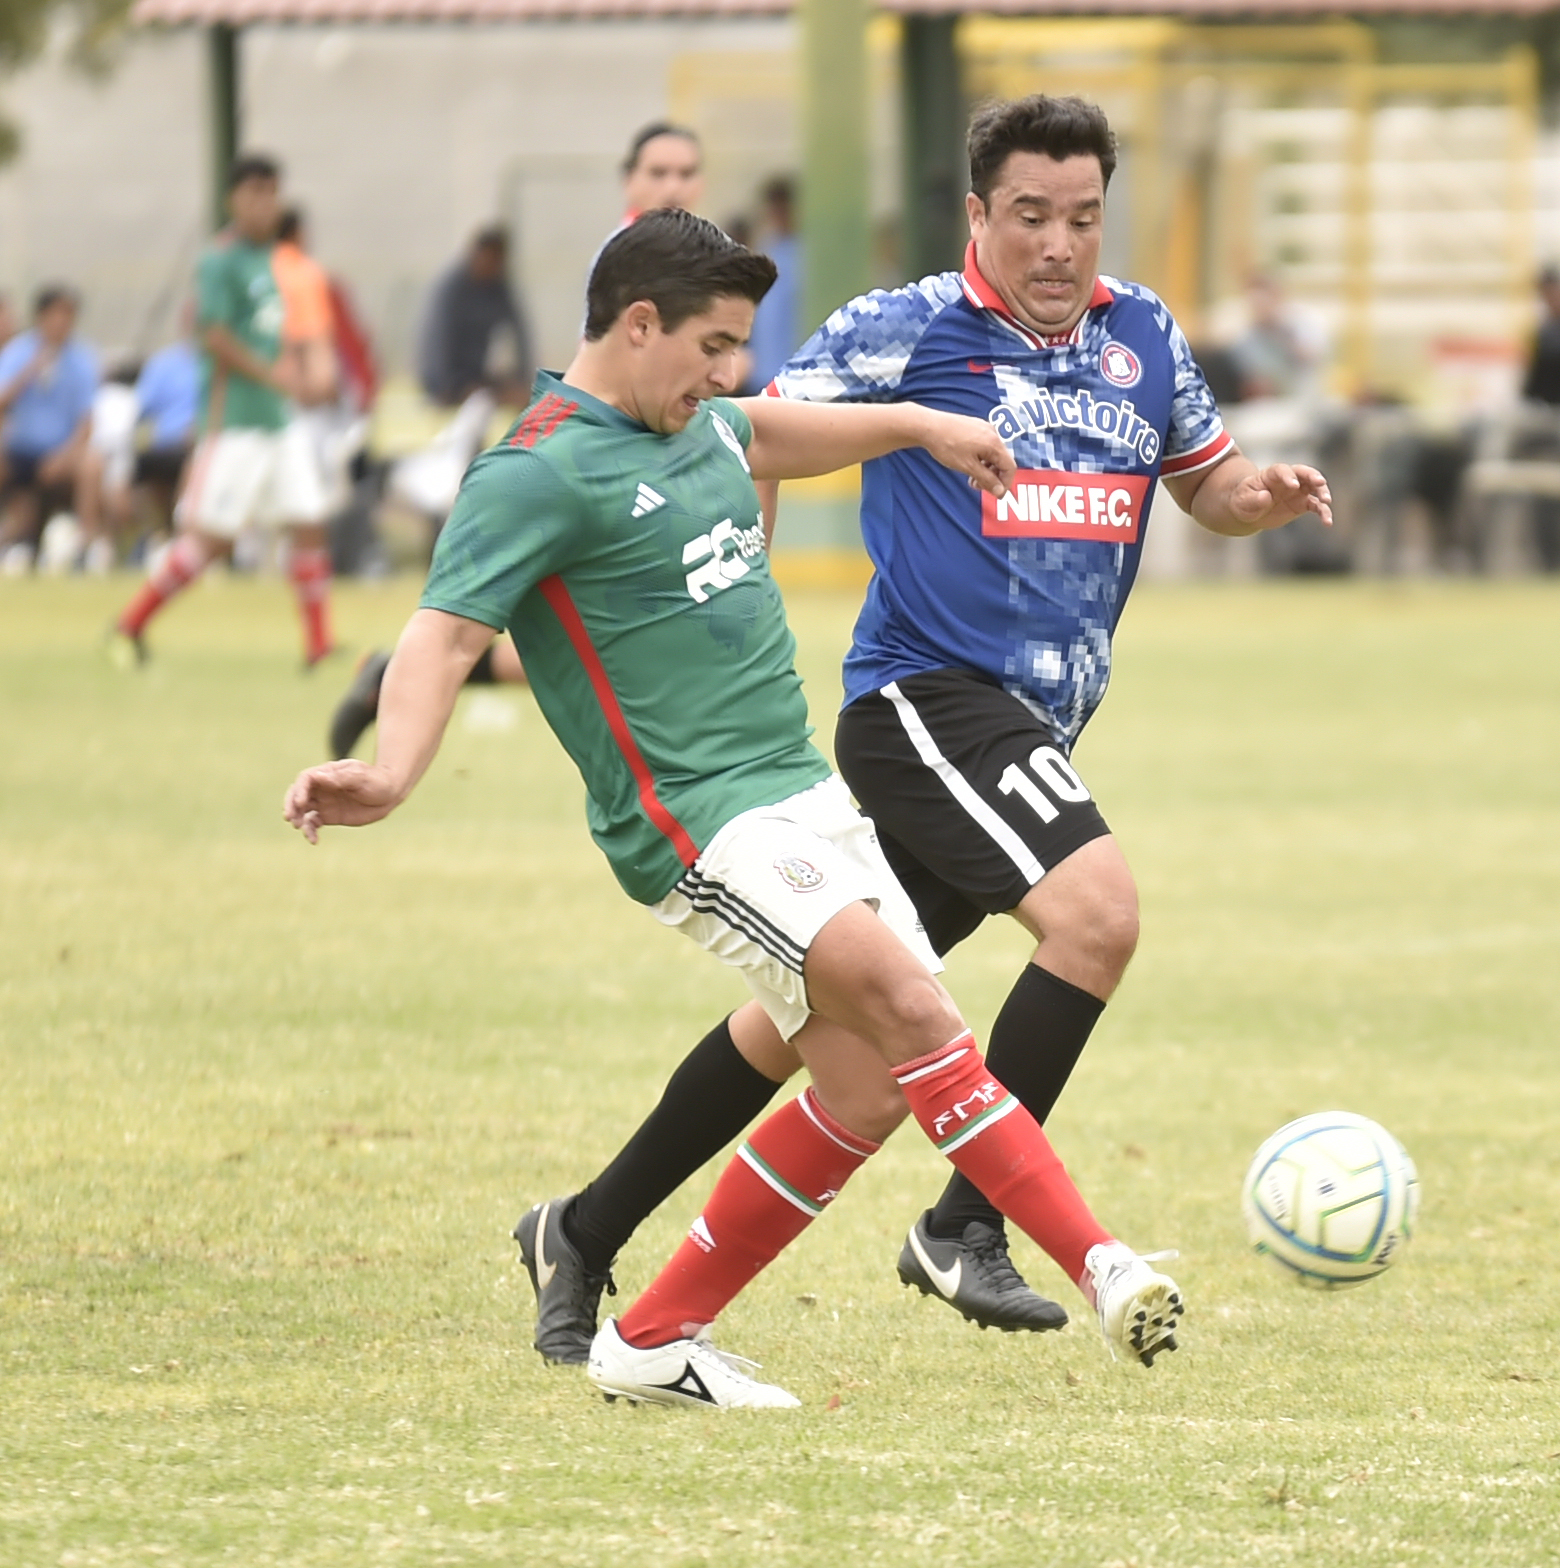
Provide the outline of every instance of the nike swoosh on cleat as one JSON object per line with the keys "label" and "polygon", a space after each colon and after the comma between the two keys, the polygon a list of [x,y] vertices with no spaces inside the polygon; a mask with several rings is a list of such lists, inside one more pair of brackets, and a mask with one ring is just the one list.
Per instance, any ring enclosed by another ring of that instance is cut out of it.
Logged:
{"label": "nike swoosh on cleat", "polygon": [[929,1276],[947,1299],[952,1300],[959,1288],[962,1277],[962,1260],[956,1258],[950,1269],[941,1269],[932,1260],[923,1246],[917,1230],[912,1228],[908,1238],[913,1252]]}
{"label": "nike swoosh on cleat", "polygon": [[537,1292],[545,1289],[556,1273],[556,1263],[546,1260],[544,1251],[546,1231],[550,1208],[550,1202],[540,1206],[540,1210],[536,1235],[535,1275]]}

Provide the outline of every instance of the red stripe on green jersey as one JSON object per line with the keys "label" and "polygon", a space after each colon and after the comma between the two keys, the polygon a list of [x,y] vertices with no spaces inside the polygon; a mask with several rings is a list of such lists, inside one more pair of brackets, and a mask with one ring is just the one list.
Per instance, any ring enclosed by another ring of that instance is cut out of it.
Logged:
{"label": "red stripe on green jersey", "polygon": [[654,776],[634,738],[625,715],[578,610],[561,577],[555,575],[541,581],[540,591],[559,619],[586,672],[616,743],[634,778],[643,811],[673,845],[683,866],[691,866],[697,858],[698,849],[680,822],[668,810],[657,793]]}
{"label": "red stripe on green jersey", "polygon": [[552,393],[544,397],[522,418],[507,443],[512,446],[518,445],[528,449],[555,432],[563,422],[578,410],[578,405]]}
{"label": "red stripe on green jersey", "polygon": [[739,408],[720,399],[704,405],[680,433],[657,433],[589,394],[544,373],[533,404],[506,441],[477,456],[439,538],[422,605],[512,632],[537,704],[585,779],[590,830],[629,896],[651,905],[666,896],[722,826],[744,811],[774,804],[828,777],[829,764],[809,742],[806,702],[794,666],[795,647],[769,567],[758,503],[744,455],[751,428]]}

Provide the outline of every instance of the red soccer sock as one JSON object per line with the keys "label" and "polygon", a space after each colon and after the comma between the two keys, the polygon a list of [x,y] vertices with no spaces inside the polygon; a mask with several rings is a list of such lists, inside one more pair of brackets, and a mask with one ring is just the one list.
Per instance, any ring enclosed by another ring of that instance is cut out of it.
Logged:
{"label": "red soccer sock", "polygon": [[812,1087],[760,1124],[723,1172],[711,1196],[683,1243],[655,1280],[621,1317],[617,1329],[627,1343],[643,1349],[698,1335],[713,1322],[726,1305],[836,1198],[846,1179],[880,1147],[850,1132],[823,1110]]}
{"label": "red soccer sock", "polygon": [[1033,1116],[992,1076],[968,1031],[939,1050],[892,1069],[919,1124],[941,1152],[1005,1214],[1046,1251],[1076,1283],[1084,1277],[1086,1252],[1094,1245],[1113,1239],[1092,1215]]}
{"label": "red soccer sock", "polygon": [[295,547],[290,553],[289,576],[294,588],[305,633],[305,658],[311,665],[330,652],[333,646],[329,624],[329,599],[332,570],[329,551],[322,547]]}
{"label": "red soccer sock", "polygon": [[147,623],[162,606],[198,577],[208,563],[205,551],[194,537],[184,533],[175,539],[156,568],[118,620],[117,629],[129,637],[139,637]]}

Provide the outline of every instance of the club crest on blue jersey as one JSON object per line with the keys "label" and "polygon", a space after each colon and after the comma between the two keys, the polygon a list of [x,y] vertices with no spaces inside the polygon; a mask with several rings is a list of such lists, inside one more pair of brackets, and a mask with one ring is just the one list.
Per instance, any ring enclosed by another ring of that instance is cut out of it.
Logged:
{"label": "club crest on blue jersey", "polygon": [[1134,386],[1141,380],[1143,372],[1141,362],[1136,354],[1124,344],[1112,339],[1107,342],[1100,351],[1100,370],[1104,378],[1113,385],[1124,388]]}

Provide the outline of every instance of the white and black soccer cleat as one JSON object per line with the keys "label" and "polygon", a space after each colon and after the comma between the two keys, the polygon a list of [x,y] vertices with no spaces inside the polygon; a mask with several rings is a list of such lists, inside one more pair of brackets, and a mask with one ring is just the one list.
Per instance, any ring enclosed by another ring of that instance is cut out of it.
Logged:
{"label": "white and black soccer cleat", "polygon": [[784,1389],[757,1381],[743,1369],[757,1364],[717,1350],[704,1339],[679,1339],[662,1346],[642,1349],[629,1345],[618,1332],[615,1319],[609,1318],[594,1338],[587,1366],[587,1378],[611,1400],[620,1397],[636,1402],[707,1408],[799,1408],[800,1402]]}
{"label": "white and black soccer cleat", "polygon": [[1176,1282],[1152,1267],[1152,1261],[1175,1253],[1140,1256],[1118,1241],[1094,1245],[1085,1256],[1086,1270],[1080,1285],[1097,1310],[1102,1333],[1113,1354],[1118,1352],[1150,1368],[1157,1354],[1177,1350],[1176,1332],[1185,1306]]}
{"label": "white and black soccer cleat", "polygon": [[976,1220],[966,1225],[961,1240],[944,1240],[930,1236],[927,1227],[932,1211],[927,1210],[908,1233],[896,1270],[902,1282],[946,1303],[983,1329],[994,1327],[1006,1332],[1057,1330],[1067,1325],[1068,1315],[1062,1306],[1041,1296],[1030,1287],[1010,1260],[1006,1233]]}
{"label": "white and black soccer cleat", "polygon": [[584,1365],[589,1359],[602,1292],[617,1295],[610,1271],[595,1274],[587,1269],[581,1256],[565,1233],[562,1219],[573,1199],[573,1195],[533,1206],[512,1231],[537,1298],[537,1322],[533,1344],[542,1357],[555,1364]]}

